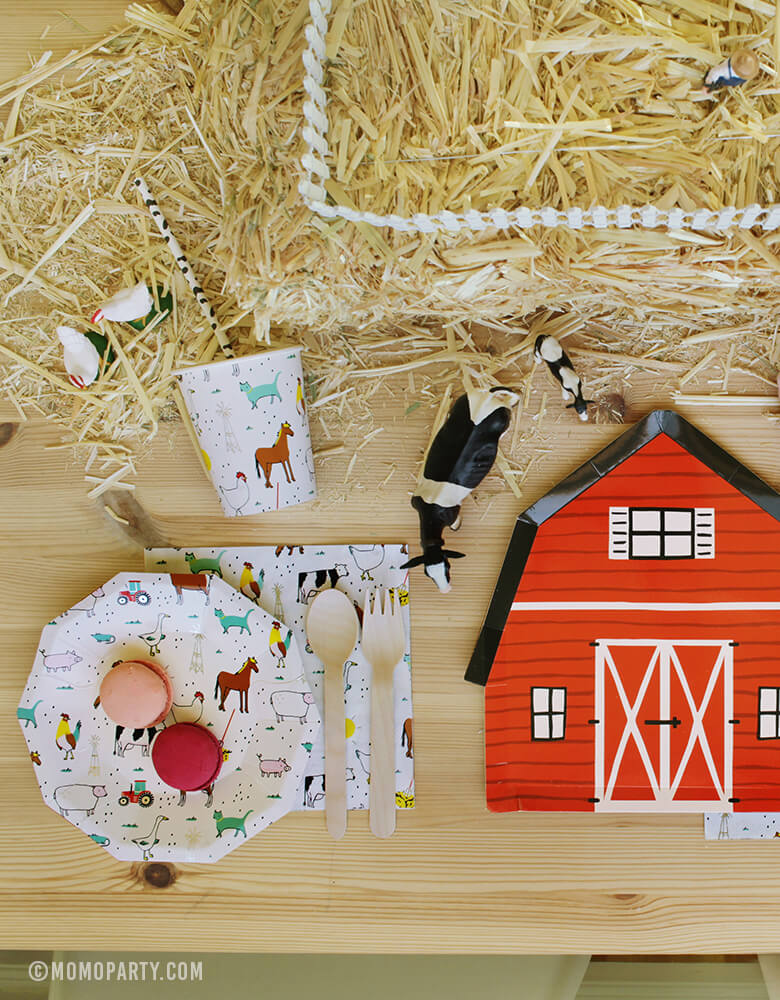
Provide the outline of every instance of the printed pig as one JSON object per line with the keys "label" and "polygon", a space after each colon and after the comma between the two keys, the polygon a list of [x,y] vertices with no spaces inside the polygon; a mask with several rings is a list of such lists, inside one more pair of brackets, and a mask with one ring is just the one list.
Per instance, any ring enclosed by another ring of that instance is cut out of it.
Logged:
{"label": "printed pig", "polygon": [[261,776],[272,776],[280,777],[285,772],[289,772],[291,768],[284,758],[276,759],[264,759],[258,754],[259,765]]}
{"label": "printed pig", "polygon": [[73,665],[77,663],[82,662],[82,658],[73,651],[69,651],[61,653],[47,654],[42,649],[43,663],[48,673],[52,673],[61,670],[66,670],[70,671]]}

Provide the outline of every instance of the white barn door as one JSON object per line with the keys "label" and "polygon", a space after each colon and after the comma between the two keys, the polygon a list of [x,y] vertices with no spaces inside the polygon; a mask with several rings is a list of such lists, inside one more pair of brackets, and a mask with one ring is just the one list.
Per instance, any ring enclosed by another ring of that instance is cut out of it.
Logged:
{"label": "white barn door", "polygon": [[595,747],[594,810],[599,811],[684,811],[731,810],[733,746],[733,643],[729,640],[654,640],[600,639],[595,642]]}

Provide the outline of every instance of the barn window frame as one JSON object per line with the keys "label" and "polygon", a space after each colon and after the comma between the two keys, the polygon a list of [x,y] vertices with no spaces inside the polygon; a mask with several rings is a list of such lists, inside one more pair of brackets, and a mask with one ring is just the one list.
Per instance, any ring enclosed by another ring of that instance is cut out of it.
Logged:
{"label": "barn window frame", "polygon": [[[757,739],[762,740],[775,740],[780,739],[780,687],[770,686],[758,686],[757,732]],[[768,734],[762,732],[762,723],[764,719],[771,720],[773,724],[773,731]],[[763,707],[765,703],[764,692],[773,694],[772,707]]]}
{"label": "barn window frame", "polygon": [[[715,558],[714,508],[655,506],[609,507],[609,559],[652,560],[682,560]],[[680,521],[687,517],[687,524]],[[657,540],[657,545],[653,545],[653,540]]]}
{"label": "barn window frame", "polygon": [[565,740],[567,708],[567,689],[563,687],[531,686],[531,737],[533,741],[544,742]]}

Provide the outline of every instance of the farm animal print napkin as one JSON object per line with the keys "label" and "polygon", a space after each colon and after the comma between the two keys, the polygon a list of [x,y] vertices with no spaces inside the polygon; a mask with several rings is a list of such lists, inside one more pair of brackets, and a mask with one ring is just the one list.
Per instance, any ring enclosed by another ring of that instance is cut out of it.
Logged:
{"label": "farm animal print napkin", "polygon": [[[351,545],[247,546],[228,548],[152,549],[145,552],[147,570],[157,572],[179,572],[218,574],[274,617],[279,627],[268,641],[286,643],[293,634],[302,654],[305,676],[320,714],[323,710],[323,665],[310,648],[305,633],[305,620],[309,602],[324,588],[337,587],[353,600],[360,619],[366,592],[379,587],[394,589],[401,606],[405,626],[406,644],[403,662],[396,668],[394,681],[396,777],[396,804],[400,809],[414,806],[413,716],[412,703],[408,571],[398,568],[408,557],[405,545],[368,543]],[[358,642],[344,668],[347,751],[347,802],[350,809],[368,809],[370,762],[370,668]],[[300,809],[324,809],[324,740],[321,728],[315,739],[300,796]],[[308,703],[291,682],[286,702],[277,706],[280,719],[307,719]]]}
{"label": "farm animal print napkin", "polygon": [[780,838],[780,813],[706,813],[704,817],[705,840],[744,840]]}

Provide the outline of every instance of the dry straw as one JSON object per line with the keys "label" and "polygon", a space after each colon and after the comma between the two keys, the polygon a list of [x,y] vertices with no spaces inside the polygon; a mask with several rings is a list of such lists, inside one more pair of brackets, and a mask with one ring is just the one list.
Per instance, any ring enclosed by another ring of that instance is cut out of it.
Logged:
{"label": "dry straw", "polygon": [[[219,346],[131,186],[136,173],[146,177],[216,311],[219,327],[240,356],[272,341],[304,343],[317,454],[348,469],[356,444],[371,435],[388,386],[431,420],[445,388],[502,379],[522,391],[525,413],[500,469],[518,492],[541,426],[559,417],[554,385],[532,394],[532,340],[541,329],[558,333],[586,376],[588,396],[629,390],[638,371],[652,377],[660,392],[682,387],[687,395],[724,391],[729,370],[752,375],[746,388],[729,385],[731,394],[762,392],[774,379],[780,235],[746,232],[725,235],[668,231],[487,231],[477,238],[400,233],[315,218],[300,199],[307,0],[187,0],[176,17],[132,5],[125,28],[53,65],[44,59],[21,79],[0,87],[0,103],[10,111],[0,145],[0,298],[0,368],[4,387],[18,408],[38,410],[60,423],[90,472],[90,488],[131,486],[134,454],[164,420],[178,420],[170,372],[180,365],[208,361]],[[329,140],[334,154],[327,196],[338,204],[406,212],[537,202],[567,206],[643,198],[683,210],[774,201],[780,120],[774,76],[774,5],[692,0],[684,6],[629,0],[464,3],[451,0],[339,0],[329,23],[327,72]],[[145,332],[107,324],[117,358],[89,391],[68,384],[54,331],[58,323],[79,327],[107,295],[139,280],[174,291],[173,317]],[[699,92],[703,73],[740,44],[758,52],[765,72],[742,89],[708,100]]]}

